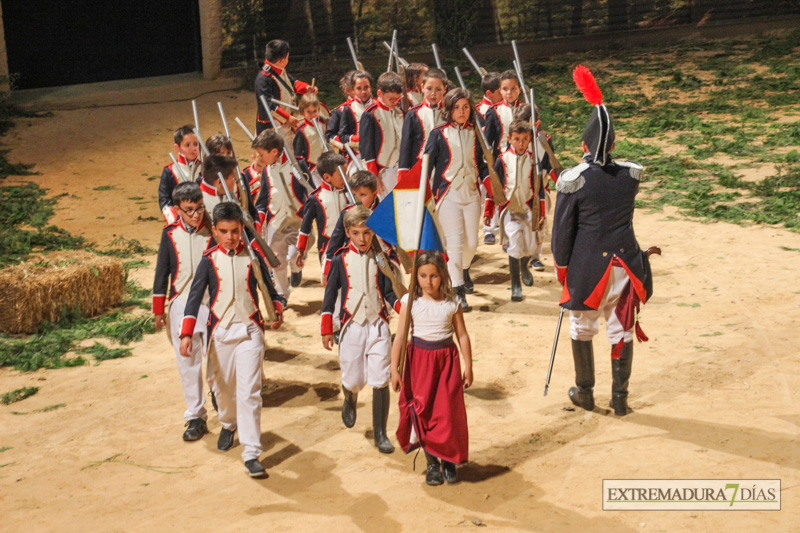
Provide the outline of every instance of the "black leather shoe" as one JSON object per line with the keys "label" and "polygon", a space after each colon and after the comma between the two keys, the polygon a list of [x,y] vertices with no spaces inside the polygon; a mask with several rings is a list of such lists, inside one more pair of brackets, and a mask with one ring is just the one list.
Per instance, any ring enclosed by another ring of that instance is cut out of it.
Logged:
{"label": "black leather shoe", "polygon": [[453,288],[457,298],[461,306],[463,312],[469,312],[470,308],[467,302],[465,292],[464,286],[460,286]]}
{"label": "black leather shoe", "polygon": [[292,272],[290,276],[290,283],[292,287],[298,287],[301,285],[302,281],[302,272]]}
{"label": "black leather shoe", "polygon": [[356,407],[358,394],[352,392],[344,387],[342,387],[344,395],[344,400],[342,408],[342,418],[344,425],[348,428],[352,428],[356,421]]}
{"label": "black leather shoe", "polygon": [[208,433],[207,425],[205,420],[197,418],[198,419],[192,419],[186,422],[185,427],[188,427],[183,434],[183,441],[195,441],[201,439],[203,435]]}
{"label": "black leather shoe", "polygon": [[454,463],[442,460],[442,464],[443,476],[445,481],[449,484],[457,483],[458,481],[457,469]]}
{"label": "black leather shoe", "polygon": [[231,431],[224,428],[222,428],[218,439],[217,447],[219,451],[228,451],[233,447],[235,430]]}
{"label": "black leather shoe", "polygon": [[469,269],[464,269],[463,272],[464,285],[463,286],[466,294],[473,294],[474,290],[474,285],[471,279]]}
{"label": "black leather shoe", "polygon": [[440,485],[444,482],[440,466],[438,462],[436,463],[428,463],[427,467],[426,478],[426,484],[433,486]]}
{"label": "black leather shoe", "polygon": [[245,471],[249,474],[250,477],[257,478],[264,478],[268,476],[264,468],[257,459],[251,459],[244,463],[245,467]]}

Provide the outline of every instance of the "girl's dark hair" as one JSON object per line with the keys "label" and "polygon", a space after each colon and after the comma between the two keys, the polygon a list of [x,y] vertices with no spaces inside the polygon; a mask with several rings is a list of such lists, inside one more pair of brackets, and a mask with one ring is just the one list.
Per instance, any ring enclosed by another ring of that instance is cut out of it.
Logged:
{"label": "girl's dark hair", "polygon": [[[455,296],[444,258],[439,251],[420,251],[416,257],[415,266],[416,270],[425,265],[434,265],[436,268],[442,280],[440,287],[441,291],[446,300],[453,300]],[[415,287],[414,298],[422,297],[422,289],[418,282]]]}
{"label": "girl's dark hair", "polygon": [[365,79],[370,82],[370,86],[374,86],[374,79],[371,73],[367,71],[356,71],[353,75],[353,88],[359,79]]}
{"label": "girl's dark hair", "polygon": [[447,123],[453,123],[452,113],[456,103],[462,99],[467,99],[470,104],[470,113],[467,122],[474,123],[474,107],[472,104],[470,93],[460,88],[456,88],[447,92],[444,99],[444,110],[443,117]]}
{"label": "girl's dark hair", "polygon": [[357,72],[354,70],[350,70],[344,74],[344,76],[340,79],[339,86],[340,90],[344,93],[349,90],[353,90],[354,80],[354,76]]}
{"label": "girl's dark hair", "polygon": [[416,89],[421,75],[430,68],[425,63],[410,63],[405,69],[405,74],[406,88],[410,91]]}

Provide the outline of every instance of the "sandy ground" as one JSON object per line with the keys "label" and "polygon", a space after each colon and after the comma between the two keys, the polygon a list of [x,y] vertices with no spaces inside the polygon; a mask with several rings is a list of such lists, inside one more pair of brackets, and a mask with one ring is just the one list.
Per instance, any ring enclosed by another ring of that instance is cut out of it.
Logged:
{"label": "sandy ground", "polygon": [[[268,480],[254,481],[244,475],[238,446],[226,454],[215,451],[219,422],[211,415],[211,434],[195,444],[181,441],[183,403],[173,354],[163,334],[150,335],[135,346],[134,357],[77,368],[29,373],[0,368],[0,392],[37,385],[41,392],[23,402],[0,408],[0,458],[0,513],[3,531],[61,530],[66,531],[263,530],[272,531],[459,531],[479,527],[499,531],[636,531],[797,530],[800,519],[800,456],[798,446],[800,371],[795,327],[800,319],[800,236],[778,228],[709,224],[684,220],[669,208],[657,213],[637,212],[635,224],[641,245],[661,245],[664,255],[652,259],[656,291],[641,320],[651,342],[636,346],[630,403],[634,413],[619,419],[605,409],[610,395],[609,345],[602,335],[595,339],[598,408],[593,412],[570,411],[566,393],[573,375],[567,327],[562,330],[550,395],[542,395],[558,308],[559,285],[553,280],[551,255],[523,303],[511,303],[506,261],[499,246],[481,246],[474,270],[476,290],[467,319],[475,354],[475,384],[466,394],[470,431],[470,463],[461,470],[461,484],[430,488],[423,483],[424,459],[402,454],[380,455],[371,443],[371,393],[361,394],[357,426],[349,431],[341,425],[337,356],[322,349],[318,332],[321,288],[311,280],[293,293],[284,329],[269,334],[262,429]],[[171,147],[171,131],[192,119],[188,102],[56,112],[53,118],[22,120],[6,139],[13,160],[35,162],[41,175],[31,178],[62,197],[54,223],[103,244],[120,235],[157,246],[161,227],[157,205],[157,180]],[[781,478],[782,512],[603,512],[600,483],[607,478]],[[253,122],[252,94],[230,92],[199,98],[203,134],[221,130],[215,102],[222,99],[229,116]],[[151,266],[135,273],[145,286],[151,283],[155,257]],[[243,134],[236,130],[234,140],[242,156],[247,155]],[[54,411],[14,415],[61,403],[67,406]],[[305,280],[317,279],[319,268],[310,261]],[[388,426],[396,428],[397,410],[393,407]],[[99,185],[114,185],[112,190],[94,191]]]}

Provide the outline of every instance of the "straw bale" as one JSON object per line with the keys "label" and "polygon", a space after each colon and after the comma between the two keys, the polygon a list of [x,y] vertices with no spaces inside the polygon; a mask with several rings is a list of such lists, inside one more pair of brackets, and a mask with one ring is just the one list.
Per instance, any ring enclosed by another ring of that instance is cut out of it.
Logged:
{"label": "straw bale", "polygon": [[0,270],[0,330],[10,334],[34,332],[42,321],[58,321],[63,308],[79,308],[85,316],[94,316],[120,303],[125,293],[125,274],[122,261],[118,258],[100,256],[84,251],[70,251],[53,253]]}

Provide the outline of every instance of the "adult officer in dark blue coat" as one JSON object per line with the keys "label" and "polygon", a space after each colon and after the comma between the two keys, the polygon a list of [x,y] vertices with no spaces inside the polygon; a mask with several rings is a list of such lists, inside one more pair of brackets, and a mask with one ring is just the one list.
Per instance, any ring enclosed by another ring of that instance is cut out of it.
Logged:
{"label": "adult officer in dark blue coat", "polygon": [[588,410],[594,409],[593,387],[595,382],[592,339],[598,332],[599,317],[603,315],[607,324],[607,336],[612,345],[612,397],[610,405],[618,417],[627,414],[628,381],[631,375],[634,331],[640,341],[647,340],[636,322],[636,313],[653,291],[647,255],[639,248],[633,229],[633,213],[643,167],[633,162],[613,160],[610,155],[615,143],[614,129],[608,111],[598,99],[582,137],[585,162],[563,172],[557,180],[557,196],[553,226],[552,247],[559,280],[564,286],[560,305],[570,311],[570,328],[577,386],[569,389],[569,397],[574,404]]}

